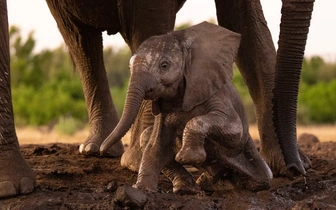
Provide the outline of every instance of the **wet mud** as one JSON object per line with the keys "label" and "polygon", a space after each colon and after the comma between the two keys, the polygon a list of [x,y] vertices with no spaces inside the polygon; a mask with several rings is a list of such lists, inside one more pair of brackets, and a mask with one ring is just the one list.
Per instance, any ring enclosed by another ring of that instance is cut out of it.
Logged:
{"label": "wet mud", "polygon": [[[307,177],[299,177],[293,181],[283,178],[275,178],[272,182],[272,187],[268,190],[254,192],[242,189],[230,188],[224,180],[218,184],[217,190],[212,192],[203,192],[197,195],[177,195],[172,192],[171,182],[165,177],[161,176],[158,193],[138,194],[129,187],[136,182],[137,174],[120,167],[120,158],[85,157],[79,154],[77,144],[70,144],[24,145],[20,150],[37,175],[37,186],[33,193],[0,200],[0,209],[22,209],[26,210],[33,209],[49,210],[58,209],[134,209],[138,208],[149,209],[191,209],[195,210],[202,209],[295,209],[299,210],[308,209],[336,209],[336,142],[321,142],[308,138],[299,141],[299,146],[311,159],[313,166],[307,173]],[[191,170],[196,179],[200,172],[196,170]],[[129,193],[132,198],[121,198]]]}

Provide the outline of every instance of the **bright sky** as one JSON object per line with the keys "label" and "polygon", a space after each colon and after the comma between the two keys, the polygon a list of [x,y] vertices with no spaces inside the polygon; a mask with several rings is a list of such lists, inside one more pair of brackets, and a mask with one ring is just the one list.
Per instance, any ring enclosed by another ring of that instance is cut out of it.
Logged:
{"label": "bright sky", "polygon": [[[33,30],[37,43],[37,50],[48,48],[55,48],[64,42],[44,0],[7,0],[8,7],[9,19],[10,25],[18,25],[24,35]],[[315,2],[313,15],[305,53],[306,56],[319,55],[325,59],[331,61],[336,62],[336,11],[335,13],[336,4],[336,0],[320,0]],[[179,12],[177,16],[177,24],[185,22],[190,22],[196,24],[205,20],[215,19],[215,7],[213,1],[199,0],[188,0]],[[274,42],[277,43],[279,31],[281,0],[261,0],[264,13],[273,37]],[[125,43],[119,35],[109,36],[104,34],[104,45],[122,46]]]}

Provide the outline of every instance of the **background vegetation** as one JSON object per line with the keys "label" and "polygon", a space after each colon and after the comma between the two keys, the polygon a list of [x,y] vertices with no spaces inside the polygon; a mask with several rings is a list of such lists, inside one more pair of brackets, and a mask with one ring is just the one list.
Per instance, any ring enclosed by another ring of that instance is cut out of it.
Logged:
{"label": "background vegetation", "polygon": [[[65,46],[61,46],[56,49],[49,49],[38,52],[34,51],[36,40],[31,32],[26,40],[21,37],[20,30],[16,27],[10,27],[10,34],[12,93],[16,125],[20,126],[33,125],[31,126],[47,125],[56,126],[56,129],[70,134],[76,129],[86,124],[87,120],[87,112],[79,76],[74,66]],[[305,58],[303,65],[298,104],[298,122],[301,124],[317,124],[336,123],[336,63],[331,63],[325,62],[321,57],[317,57]],[[126,46],[117,50],[110,47],[104,50],[104,58],[112,96],[120,116],[122,112],[129,75],[128,65],[130,56],[130,52]],[[238,70],[234,67],[234,72],[233,81],[242,99],[251,123],[255,122],[253,104],[242,78]]]}

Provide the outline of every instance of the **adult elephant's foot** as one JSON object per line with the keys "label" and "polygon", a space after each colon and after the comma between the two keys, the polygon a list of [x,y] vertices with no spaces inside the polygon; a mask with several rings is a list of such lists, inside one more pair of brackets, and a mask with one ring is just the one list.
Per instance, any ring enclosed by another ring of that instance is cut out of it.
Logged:
{"label": "adult elephant's foot", "polygon": [[[102,143],[109,134],[109,133],[105,134],[91,134],[86,141],[86,142],[80,145],[79,150],[80,153],[89,156],[95,156],[99,154],[99,149]],[[117,143],[112,146],[106,154],[106,156],[113,157],[118,157],[122,155],[124,151],[124,148],[122,143],[120,139]]]}
{"label": "adult elephant's foot", "polygon": [[[260,153],[263,158],[266,162],[272,171],[275,177],[280,176],[286,176],[288,172],[288,168],[285,164],[283,156],[281,151],[280,148],[272,148],[274,149],[261,150]],[[300,158],[304,168],[306,171],[312,167],[312,165],[310,160],[299,148],[299,152]]]}
{"label": "adult elephant's foot", "polygon": [[15,144],[10,144],[0,145],[0,198],[14,196],[14,195],[25,194],[31,193],[34,189],[35,184],[36,180],[35,174],[20,153],[19,146]]}

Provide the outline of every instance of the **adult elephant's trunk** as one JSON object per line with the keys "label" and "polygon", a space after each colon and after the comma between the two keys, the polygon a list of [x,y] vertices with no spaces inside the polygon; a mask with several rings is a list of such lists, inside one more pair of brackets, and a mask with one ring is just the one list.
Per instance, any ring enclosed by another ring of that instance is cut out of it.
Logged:
{"label": "adult elephant's trunk", "polygon": [[114,144],[123,137],[130,128],[135,120],[136,117],[143,100],[148,89],[150,84],[152,84],[150,81],[152,80],[148,74],[139,74],[135,73],[135,75],[132,75],[130,80],[128,89],[125,102],[123,113],[119,122],[116,127],[113,131],[105,140],[102,144],[100,148],[100,152],[103,156],[109,149]]}
{"label": "adult elephant's trunk", "polygon": [[283,0],[282,15],[280,29],[279,45],[277,55],[275,82],[273,103],[274,119],[274,124],[279,141],[279,143],[283,153],[285,162],[287,166],[287,176],[293,179],[296,175],[305,174],[305,170],[301,161],[296,140],[296,120],[297,104],[298,90],[303,59],[307,36],[309,28],[311,16],[313,9],[314,0]]}

